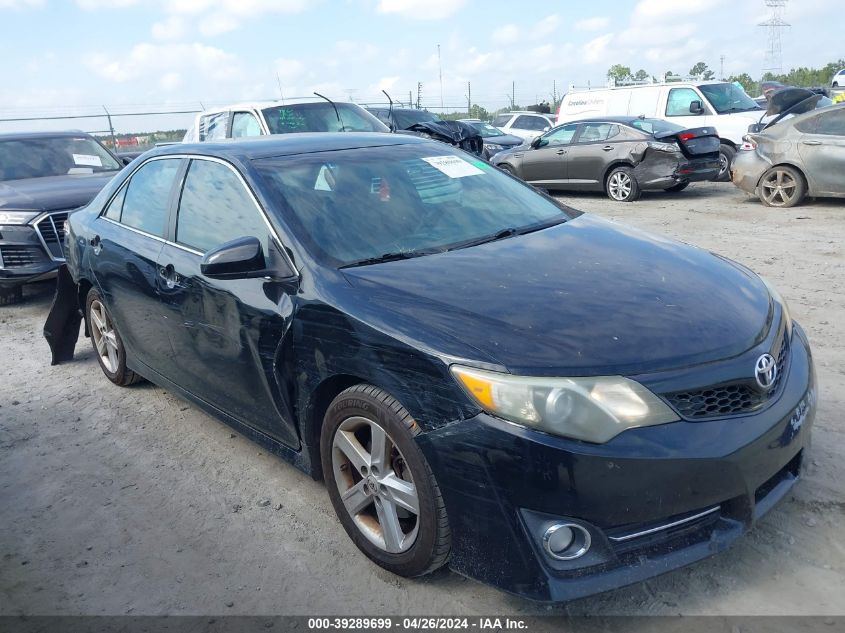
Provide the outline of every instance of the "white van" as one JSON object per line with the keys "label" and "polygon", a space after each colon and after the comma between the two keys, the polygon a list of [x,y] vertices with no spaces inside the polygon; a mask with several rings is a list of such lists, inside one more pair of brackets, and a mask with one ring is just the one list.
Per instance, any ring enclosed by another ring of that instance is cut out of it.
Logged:
{"label": "white van", "polygon": [[687,128],[706,127],[715,127],[721,139],[720,160],[722,164],[717,180],[729,180],[730,165],[750,124],[758,122],[763,111],[739,84],[713,81],[696,81],[692,82],[672,82],[614,87],[579,91],[573,89],[563,97],[556,121],[558,125],[587,117],[624,115],[663,119]]}

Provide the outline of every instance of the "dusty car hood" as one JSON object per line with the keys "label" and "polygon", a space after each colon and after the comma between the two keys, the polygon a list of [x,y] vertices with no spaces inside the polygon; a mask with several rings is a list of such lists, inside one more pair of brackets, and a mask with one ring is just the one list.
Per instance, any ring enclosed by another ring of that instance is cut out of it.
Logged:
{"label": "dusty car hood", "polygon": [[96,195],[118,172],[110,172],[106,174],[72,175],[6,181],[0,182],[0,210],[7,209],[45,211],[76,208],[84,205],[91,201]]}
{"label": "dusty car hood", "polygon": [[764,337],[769,328],[770,300],[764,284],[752,273],[706,251],[585,215],[560,225],[534,233],[447,253],[343,270],[368,307],[369,314],[376,312],[443,335],[443,341],[460,341],[482,353],[477,360],[493,359],[513,373],[550,375],[631,374],[661,370],[730,357],[748,349]]}

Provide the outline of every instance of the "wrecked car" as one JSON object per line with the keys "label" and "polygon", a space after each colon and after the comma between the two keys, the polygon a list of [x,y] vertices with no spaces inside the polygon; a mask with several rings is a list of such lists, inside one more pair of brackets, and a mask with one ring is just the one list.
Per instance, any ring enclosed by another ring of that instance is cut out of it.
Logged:
{"label": "wrecked car", "polygon": [[682,191],[692,182],[711,180],[719,173],[719,137],[714,128],[686,129],[663,120],[640,117],[606,117],[577,121],[556,127],[524,146],[497,154],[492,161],[497,167],[537,187],[550,190],[603,191],[613,200],[628,202],[636,200],[644,190]]}
{"label": "wrecked car", "polygon": [[63,132],[23,133],[0,134],[0,306],[20,301],[24,284],[54,277],[63,260],[64,222],[74,209],[88,203],[124,164],[92,136],[79,131]]}
{"label": "wrecked car", "polygon": [[477,129],[483,140],[484,147],[483,154],[484,158],[489,160],[498,152],[517,147],[526,143],[524,139],[514,135],[506,134],[489,123],[484,122],[478,119],[461,119],[462,122],[470,124]]}
{"label": "wrecked car", "polygon": [[808,106],[808,111],[770,125],[760,132],[747,134],[732,168],[732,181],[739,188],[758,197],[764,205],[771,207],[788,208],[801,203],[805,197],[845,197],[845,180],[842,176],[845,171],[845,103],[820,109],[811,109],[808,102],[801,102]]}
{"label": "wrecked car", "polygon": [[431,138],[460,148],[478,156],[482,156],[484,152],[484,144],[482,136],[474,126],[460,121],[444,120],[432,113],[424,110],[408,108],[392,108],[368,108],[369,112],[391,127],[394,131],[414,134],[426,138]]}
{"label": "wrecked car", "polygon": [[57,363],[71,359],[83,314],[105,379],[123,387],[147,379],[189,400],[317,479],[323,479],[339,521],[357,547],[376,564],[401,576],[420,576],[446,565],[464,575],[534,600],[563,601],[640,581],[715,554],[735,541],[788,493],[800,475],[816,409],[815,377],[807,338],[776,291],[747,268],[703,250],[572,210],[466,152],[412,135],[346,134],[301,135],[156,149],[144,156],[69,220],[67,264],[45,330]]}

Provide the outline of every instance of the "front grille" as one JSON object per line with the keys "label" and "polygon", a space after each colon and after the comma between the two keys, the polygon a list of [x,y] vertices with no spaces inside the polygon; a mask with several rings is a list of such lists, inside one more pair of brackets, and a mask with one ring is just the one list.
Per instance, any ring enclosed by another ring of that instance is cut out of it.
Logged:
{"label": "front grille", "polygon": [[40,248],[33,246],[4,246],[0,247],[0,264],[4,268],[19,268],[35,264],[42,260],[43,256]]}
{"label": "front grille", "polygon": [[697,390],[663,394],[667,401],[684,418],[696,420],[750,413],[763,407],[778,391],[787,369],[789,350],[789,336],[784,336],[776,359],[778,372],[772,387],[767,391],[761,391],[753,378],[726,383]]}
{"label": "front grille", "polygon": [[65,221],[69,214],[66,210],[49,214],[40,221],[36,226],[38,232],[45,244],[49,252],[50,256],[54,259],[64,259],[64,253]]}

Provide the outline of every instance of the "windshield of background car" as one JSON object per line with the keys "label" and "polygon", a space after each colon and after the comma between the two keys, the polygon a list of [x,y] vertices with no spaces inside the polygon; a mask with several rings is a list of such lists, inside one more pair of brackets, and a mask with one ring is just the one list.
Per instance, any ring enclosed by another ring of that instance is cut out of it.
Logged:
{"label": "windshield of background car", "polygon": [[705,95],[717,112],[721,114],[726,113],[756,110],[760,109],[758,105],[754,100],[750,98],[742,87],[732,83],[720,83],[718,84],[704,84],[699,86],[700,91]]}
{"label": "windshield of background car", "polygon": [[634,120],[630,123],[631,127],[642,131],[651,134],[662,132],[676,132],[685,129],[685,127],[659,119],[650,119],[646,118]]}
{"label": "windshield of background car", "polygon": [[276,106],[264,109],[263,113],[271,134],[281,134],[301,132],[390,132],[389,128],[368,112],[356,106],[343,103],[335,103],[337,110],[328,102],[313,103]]}
{"label": "windshield of background car", "polygon": [[504,136],[505,134],[496,128],[491,125],[487,123],[471,123],[479,132],[482,138],[486,138],[498,136]]}
{"label": "windshield of background car", "polygon": [[400,129],[406,129],[418,123],[440,122],[440,118],[431,113],[423,111],[406,111],[396,110],[393,114],[397,124]]}
{"label": "windshield of background car", "polygon": [[254,164],[290,228],[315,258],[330,266],[342,266],[391,253],[399,253],[411,256],[444,251],[511,229],[521,232],[563,222],[571,217],[558,205],[483,161],[445,145],[427,143],[353,149],[256,160]]}
{"label": "windshield of background car", "polygon": [[98,143],[90,138],[80,137],[37,138],[0,141],[0,181],[116,171],[122,166]]}

